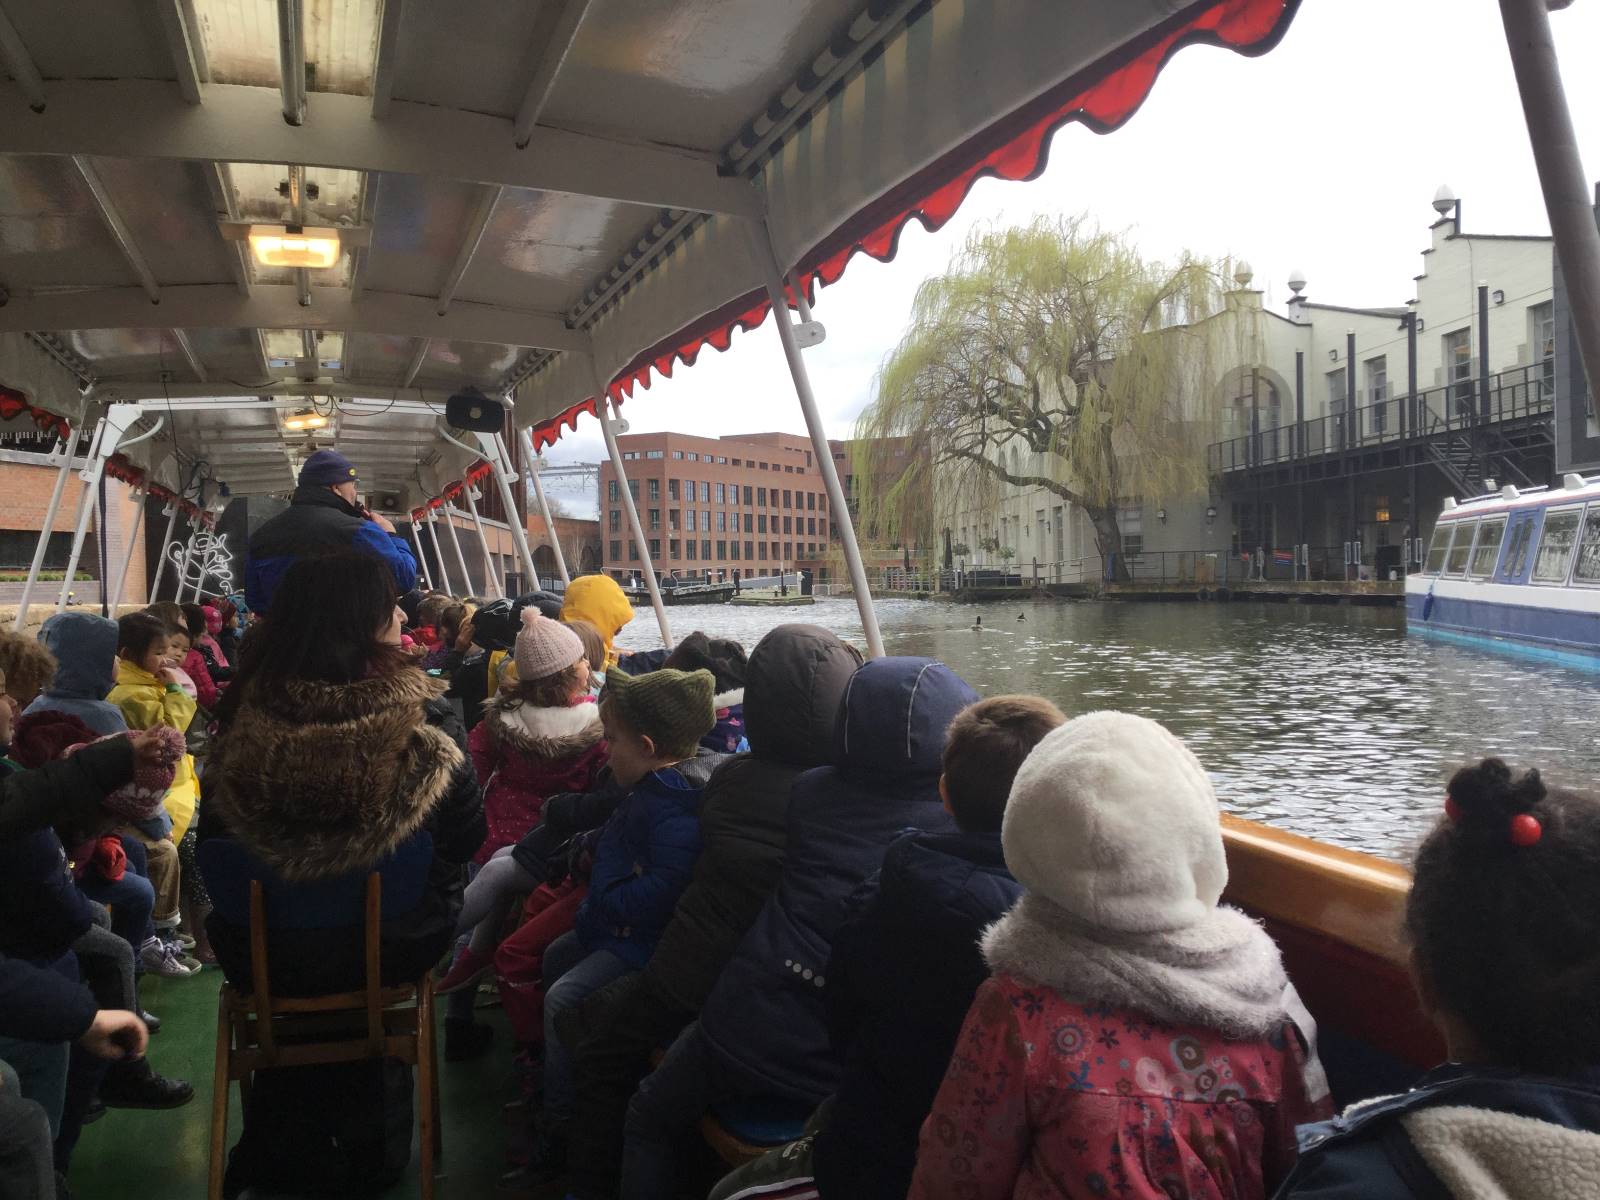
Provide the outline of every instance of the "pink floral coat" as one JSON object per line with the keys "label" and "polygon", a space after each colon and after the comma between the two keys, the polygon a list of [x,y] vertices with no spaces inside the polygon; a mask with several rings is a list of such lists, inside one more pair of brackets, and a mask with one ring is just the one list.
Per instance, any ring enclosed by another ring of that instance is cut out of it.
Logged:
{"label": "pink floral coat", "polygon": [[1307,1100],[1301,1043],[1292,1025],[1259,1042],[1228,1041],[1206,1028],[1162,1026],[1131,1010],[1071,1003],[1050,990],[1001,974],[983,983],[975,997],[931,1112],[923,1127],[910,1200],[988,1200],[1123,1197],[1133,1200],[1260,1200],[1272,1193],[1294,1162],[1294,1126],[1328,1116],[1328,1106]]}

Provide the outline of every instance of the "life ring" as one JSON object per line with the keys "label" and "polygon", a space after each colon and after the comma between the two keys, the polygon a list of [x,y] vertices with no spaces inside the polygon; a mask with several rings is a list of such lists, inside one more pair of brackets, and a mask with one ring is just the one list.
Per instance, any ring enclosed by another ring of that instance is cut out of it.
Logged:
{"label": "life ring", "polygon": [[1203,587],[1198,590],[1196,598],[1200,601],[1204,602],[1212,600],[1212,594],[1209,588]]}

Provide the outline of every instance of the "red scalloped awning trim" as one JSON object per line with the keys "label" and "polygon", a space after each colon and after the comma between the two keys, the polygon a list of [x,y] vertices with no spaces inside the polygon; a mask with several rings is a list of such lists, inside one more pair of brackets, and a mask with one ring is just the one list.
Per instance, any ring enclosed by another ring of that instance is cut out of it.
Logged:
{"label": "red scalloped awning trim", "polygon": [[134,464],[124,454],[116,453],[107,460],[105,470],[109,476],[131,486],[137,487],[144,484],[146,476],[145,471]]}
{"label": "red scalloped awning trim", "polygon": [[[837,281],[857,252],[885,262],[894,259],[901,230],[914,219],[930,232],[937,231],[957,212],[977,180],[989,175],[1014,182],[1035,178],[1047,165],[1050,134],[1070,121],[1079,121],[1100,133],[1110,132],[1131,117],[1148,95],[1163,66],[1181,47],[1208,43],[1254,56],[1275,47],[1299,6],[1299,0],[1223,0],[1217,3],[1193,6],[993,124],[861,210],[801,258],[798,274],[808,293]],[[670,379],[675,362],[692,365],[705,345],[725,352],[735,330],[748,331],[761,325],[771,308],[764,291],[753,291],[702,317],[637,357],[611,381],[606,391],[619,403],[640,387],[648,389],[652,371]],[[596,416],[596,398],[591,397],[530,430],[536,451],[555,443],[583,412]]]}
{"label": "red scalloped awning trim", "polygon": [[42,432],[67,440],[71,435],[70,424],[65,418],[30,403],[21,391],[0,384],[0,420],[12,420],[26,412]]}

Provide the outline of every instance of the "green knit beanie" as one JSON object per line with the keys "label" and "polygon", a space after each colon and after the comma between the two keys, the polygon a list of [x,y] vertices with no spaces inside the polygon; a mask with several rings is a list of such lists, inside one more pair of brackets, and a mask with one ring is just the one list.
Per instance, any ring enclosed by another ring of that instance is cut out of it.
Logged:
{"label": "green knit beanie", "polygon": [[715,726],[716,716],[714,705],[715,679],[710,671],[701,669],[690,672],[671,669],[662,669],[631,678],[619,671],[608,673],[603,700],[614,706],[617,715],[628,728],[651,739],[658,753],[664,757],[687,758],[695,755],[698,742]]}

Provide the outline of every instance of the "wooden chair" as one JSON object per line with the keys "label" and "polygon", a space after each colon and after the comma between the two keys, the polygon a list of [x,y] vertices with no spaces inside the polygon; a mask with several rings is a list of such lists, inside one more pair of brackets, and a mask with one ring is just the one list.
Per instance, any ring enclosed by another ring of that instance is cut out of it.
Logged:
{"label": "wooden chair", "polygon": [[[246,994],[225,983],[219,995],[208,1184],[208,1200],[222,1198],[230,1085],[238,1082],[242,1104],[247,1104],[252,1074],[261,1069],[394,1058],[417,1068],[420,1151],[421,1197],[433,1200],[436,1166],[443,1156],[433,981],[427,972],[415,983],[383,987],[379,952],[385,876],[395,879],[397,859],[391,859],[364,877],[332,882],[333,894],[359,886],[364,952],[364,986],[359,990],[302,998],[274,997],[271,992],[267,943],[269,913],[276,898],[303,905],[306,892],[329,887],[323,883],[292,890],[256,870],[247,881],[252,993]],[[238,849],[224,849],[208,842],[201,847],[201,863],[215,902],[223,873],[251,860]],[[418,886],[426,879],[426,863],[431,860],[431,840],[424,833],[397,853],[400,867],[422,865]],[[394,892],[408,892],[410,880],[398,880]],[[236,873],[224,887],[240,888],[243,882]],[[351,1033],[359,1017],[361,1033]]]}

